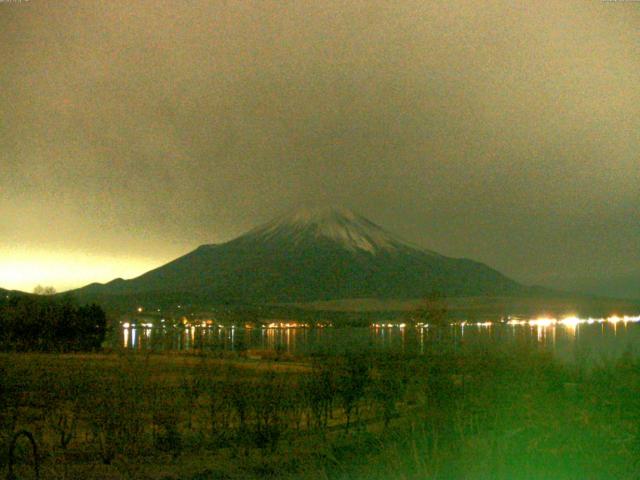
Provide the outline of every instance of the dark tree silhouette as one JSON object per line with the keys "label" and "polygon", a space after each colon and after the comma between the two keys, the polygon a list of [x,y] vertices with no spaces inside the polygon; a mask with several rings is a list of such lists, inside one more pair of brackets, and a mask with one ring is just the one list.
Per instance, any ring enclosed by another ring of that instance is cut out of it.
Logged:
{"label": "dark tree silhouette", "polygon": [[49,296],[17,296],[0,300],[0,348],[5,350],[82,351],[99,349],[106,334],[106,314],[98,305],[76,306],[68,296],[61,299]]}

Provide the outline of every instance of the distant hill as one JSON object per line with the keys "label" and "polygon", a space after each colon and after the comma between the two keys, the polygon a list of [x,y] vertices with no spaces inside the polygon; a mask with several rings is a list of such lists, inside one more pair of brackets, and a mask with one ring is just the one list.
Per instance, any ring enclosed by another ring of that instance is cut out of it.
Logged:
{"label": "distant hill", "polygon": [[[476,319],[493,319],[510,315],[562,317],[568,315],[576,315],[582,317],[605,317],[613,314],[624,315],[637,315],[640,311],[640,300],[629,300],[540,290],[539,295],[513,296],[450,297],[445,300],[448,313],[453,317],[471,320]],[[382,312],[409,312],[418,309],[424,301],[420,299],[399,300],[395,299],[346,299],[303,303],[295,305],[301,310],[308,312],[359,312],[363,313]]]}
{"label": "distant hill", "polygon": [[603,276],[599,278],[585,278],[557,279],[549,284],[554,287],[572,291],[623,299],[631,299],[640,301],[640,272],[621,275],[609,276]]}
{"label": "distant hill", "polygon": [[14,290],[9,290],[1,288],[0,289],[0,298],[5,298],[12,296],[28,296],[33,295],[25,292]]}
{"label": "distant hill", "polygon": [[131,280],[117,279],[106,284],[91,284],[74,292],[81,300],[132,306],[142,303],[153,303],[159,306],[179,303],[204,305],[225,303],[242,304],[259,304],[305,302],[361,298],[400,299],[421,298],[435,291],[447,296],[503,296],[540,294],[540,290],[524,286],[486,265],[469,259],[452,258],[409,244],[363,217],[345,209],[322,208],[318,209],[301,209],[273,220],[229,242],[202,246],[180,258]]}

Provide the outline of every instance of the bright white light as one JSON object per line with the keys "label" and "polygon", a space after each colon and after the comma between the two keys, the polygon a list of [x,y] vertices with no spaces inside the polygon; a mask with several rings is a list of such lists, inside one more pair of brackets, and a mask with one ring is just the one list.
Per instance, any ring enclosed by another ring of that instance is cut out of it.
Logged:
{"label": "bright white light", "polygon": [[507,322],[508,325],[526,325],[538,327],[547,327],[559,324],[568,328],[576,328],[579,324],[609,323],[616,325],[619,323],[635,323],[640,322],[640,315],[634,316],[625,315],[625,316],[612,315],[606,318],[582,318],[572,315],[563,318],[559,320],[551,317],[539,317],[534,319],[524,320],[518,320],[512,319]]}
{"label": "bright white light", "polygon": [[577,317],[573,316],[569,316],[571,317],[566,317],[558,322],[564,326],[574,328],[579,324],[585,322],[585,320],[582,320]]}
{"label": "bright white light", "polygon": [[553,318],[544,317],[540,317],[540,318],[530,320],[529,325],[533,326],[546,327],[554,325],[557,323],[557,320]]}

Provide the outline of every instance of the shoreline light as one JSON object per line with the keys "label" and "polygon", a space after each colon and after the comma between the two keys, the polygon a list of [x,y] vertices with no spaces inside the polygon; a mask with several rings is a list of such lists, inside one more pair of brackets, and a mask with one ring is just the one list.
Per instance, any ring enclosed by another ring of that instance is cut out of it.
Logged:
{"label": "shoreline light", "polygon": [[[619,323],[640,323],[640,315],[626,315],[622,316],[616,315],[611,315],[607,317],[595,318],[591,317],[581,318],[576,315],[569,315],[559,318],[548,316],[542,316],[528,319],[509,317],[508,321],[502,321],[496,322],[492,321],[474,322],[465,320],[461,321],[450,322],[449,326],[457,326],[464,328],[468,326],[485,327],[490,327],[496,324],[504,324],[512,326],[526,326],[542,328],[553,327],[560,325],[564,327],[575,329],[579,325],[584,324],[607,323],[615,325]],[[397,328],[404,328],[408,325],[404,323],[373,323],[369,326],[376,329]],[[418,329],[426,328],[430,325],[419,321],[414,326]]]}

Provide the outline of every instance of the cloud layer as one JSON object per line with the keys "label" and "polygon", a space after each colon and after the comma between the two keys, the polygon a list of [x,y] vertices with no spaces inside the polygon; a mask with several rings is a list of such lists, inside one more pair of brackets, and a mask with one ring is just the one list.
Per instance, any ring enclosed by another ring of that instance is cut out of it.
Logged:
{"label": "cloud layer", "polygon": [[640,43],[637,36],[640,10],[634,3],[559,1],[514,4],[510,1],[467,2],[383,1],[324,2],[111,0],[34,1],[0,4],[0,256],[15,248],[167,260],[199,244],[224,241],[300,202],[327,202],[348,206],[416,243],[448,255],[476,258],[522,281],[541,281],[556,276],[594,277],[640,270],[640,109]]}

